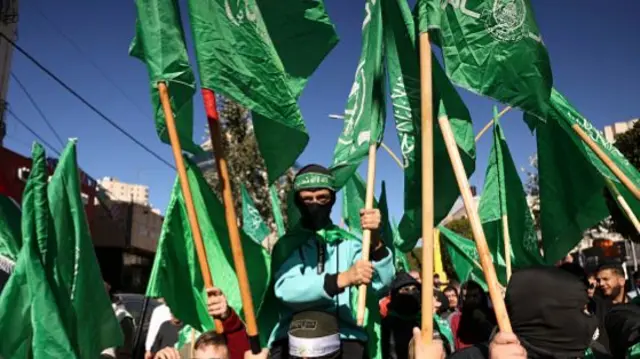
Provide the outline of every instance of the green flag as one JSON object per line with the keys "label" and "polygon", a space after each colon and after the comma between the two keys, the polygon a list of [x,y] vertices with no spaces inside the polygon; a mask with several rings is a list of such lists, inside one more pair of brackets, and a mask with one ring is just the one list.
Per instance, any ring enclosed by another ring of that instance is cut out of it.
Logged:
{"label": "green flag", "polygon": [[[452,265],[460,282],[464,282],[469,280],[473,280],[482,286],[486,292],[488,287],[485,280],[476,246],[474,242],[456,233],[441,225],[438,228],[443,236],[443,244],[448,252],[451,260]],[[498,264],[496,267],[495,257],[493,257],[499,282],[504,286],[506,282],[506,278],[505,274],[506,270],[502,257],[498,257]]]}
{"label": "green flag", "polygon": [[383,52],[382,48],[383,28],[382,20],[381,1],[371,0],[366,0],[365,5],[366,14],[362,27],[362,45],[360,58],[356,69],[355,78],[348,98],[345,112],[344,127],[334,150],[333,161],[331,168],[335,178],[335,184],[338,188],[342,187],[357,170],[362,161],[368,156],[370,143],[379,145],[383,138],[385,117]]}
{"label": "green flag", "polygon": [[182,28],[179,8],[177,0],[136,0],[137,14],[136,33],[129,50],[129,55],[137,58],[146,64],[150,79],[151,99],[154,112],[156,131],[162,142],[169,143],[168,133],[157,87],[158,82],[164,81],[168,88],[172,108],[175,118],[177,132],[183,150],[196,154],[203,152],[201,148],[193,142],[193,97],[195,90],[195,79],[190,66]]}
{"label": "green flag", "polygon": [[[366,184],[360,175],[356,172],[347,182],[343,188],[343,218],[351,233],[361,236],[362,232],[360,217],[360,211],[364,208],[365,200]],[[388,208],[385,182],[383,181],[381,185],[381,191],[378,202],[374,198],[374,207],[379,209],[381,214],[381,232],[386,245],[394,256],[394,263],[401,264],[399,268],[404,268],[406,260],[405,254],[396,248],[395,244],[400,239],[395,223],[392,224]]]}
{"label": "green flag", "polygon": [[328,54],[338,44],[338,37],[334,26],[326,12],[323,0],[308,1],[290,0],[256,0],[258,4],[272,42],[287,73],[287,79],[290,89],[296,97],[300,96],[309,78]]}
{"label": "green flag", "polygon": [[105,291],[100,270],[94,250],[82,199],[75,140],[71,140],[62,154],[48,186],[48,198],[54,234],[57,244],[55,263],[57,267],[57,293],[60,309],[66,309],[61,315],[66,325],[66,330],[81,358],[97,358],[103,349],[120,345],[122,341],[121,329],[113,311],[109,297]]}
{"label": "green flag", "polygon": [[464,1],[418,0],[418,10],[420,21],[420,31],[433,33],[432,40],[441,47],[447,74],[454,83],[470,91],[493,98],[504,103],[541,115],[546,114],[552,83],[552,73],[548,54],[541,37],[529,0],[492,0]]}
{"label": "green flag", "polygon": [[[394,256],[396,268],[397,272],[401,270],[406,272],[410,272],[410,267],[408,258],[406,253],[403,252],[396,247],[394,249]],[[403,242],[398,229],[398,225],[394,219],[392,222],[392,227],[391,227],[393,235],[393,240],[394,244]]]}
{"label": "green flag", "polygon": [[0,310],[0,332],[3,336],[0,352],[4,357],[65,358],[97,358],[104,348],[119,346],[122,342],[122,334],[104,287],[90,237],[81,196],[75,148],[75,141],[71,141],[64,151],[48,186],[45,153],[40,145],[34,145],[32,170],[23,196],[22,232],[25,240],[14,271],[0,299],[0,308],[13,308]]}
{"label": "green flag", "polygon": [[[201,333],[214,328],[213,320],[207,313],[206,294],[179,181],[176,180],[164,222],[151,275],[147,289],[147,296],[163,297],[174,315]],[[188,179],[203,239],[209,265],[215,286],[223,291],[231,307],[243,316],[241,299],[224,215],[224,208],[203,177],[196,164],[185,158]],[[270,278],[270,265],[268,253],[259,245],[242,232],[241,237],[252,295],[258,313]]]}
{"label": "green flag", "polygon": [[20,225],[21,217],[21,212],[18,204],[8,197],[0,195],[0,269],[6,273],[11,273],[17,259],[18,252],[22,246],[22,238]]}
{"label": "green flag", "polygon": [[278,194],[277,189],[275,185],[271,185],[269,188],[269,192],[270,198],[274,219],[276,226],[278,237],[280,237],[284,235],[286,231],[286,227],[285,226],[281,208],[280,201]]}
{"label": "green flag", "polygon": [[537,236],[534,226],[533,219],[526,200],[526,196],[518,172],[507,145],[505,136],[497,118],[497,107],[494,106],[494,112],[493,145],[489,157],[483,190],[478,209],[479,214],[490,251],[494,257],[505,259],[503,224],[503,216],[507,218],[510,243],[510,255],[513,268],[522,268],[542,264],[543,260],[539,252]]}
{"label": "green flag", "polygon": [[531,115],[525,115],[525,120],[536,128],[540,198],[540,216],[544,253],[546,262],[552,264],[565,256],[582,238],[583,232],[607,217],[609,213],[603,193],[607,186],[606,179],[611,180],[635,213],[640,213],[640,202],[627,190],[588,146],[580,138],[571,127],[576,124],[586,132],[636,186],[640,187],[640,174],[615,147],[605,139],[604,135],[585,118],[558,92],[554,89],[551,96],[551,109],[545,122],[539,121]]}
{"label": "green flag", "polygon": [[[356,172],[345,184],[342,190],[343,206],[342,204],[343,218],[350,232],[357,234],[362,233],[360,218],[360,210],[364,209],[365,203],[366,185],[360,174]],[[374,198],[374,207],[377,208],[378,204]]]}
{"label": "green flag", "polygon": [[[399,248],[406,252],[410,251],[421,236],[421,144],[420,125],[421,121],[420,106],[420,73],[418,47],[414,22],[406,0],[389,0],[384,3],[383,12],[385,24],[384,46],[386,50],[387,66],[391,83],[391,95],[395,122],[404,162],[404,207],[405,213],[400,223],[400,239]],[[459,196],[459,192],[451,164],[437,120],[439,114],[447,114],[467,175],[471,176],[475,169],[475,146],[473,130],[470,114],[464,103],[440,66],[438,61],[432,53],[433,102],[434,106],[434,145],[433,151],[434,161],[434,193],[435,197],[434,208],[435,224],[444,219]]]}
{"label": "green flag", "polygon": [[0,357],[9,358],[78,358],[78,353],[72,346],[63,321],[51,285],[54,280],[55,272],[51,271],[51,260],[57,250],[50,226],[50,215],[47,198],[47,170],[44,149],[38,144],[34,144],[32,151],[32,168],[24,190],[22,206],[23,214],[21,222],[23,242],[14,271],[0,297]]}
{"label": "green flag", "polygon": [[242,229],[253,241],[259,245],[269,236],[270,232],[269,228],[262,218],[245,186],[241,184],[242,204]]}
{"label": "green flag", "polygon": [[[302,2],[290,0],[277,3],[264,1],[248,0],[242,2],[227,0],[189,0],[190,16],[202,87],[213,90],[252,110],[254,130],[260,151],[267,167],[269,182],[273,182],[291,166],[307,145],[309,138],[297,102],[305,82],[336,42],[337,37],[321,2]],[[305,48],[313,48],[313,51],[299,52]]]}

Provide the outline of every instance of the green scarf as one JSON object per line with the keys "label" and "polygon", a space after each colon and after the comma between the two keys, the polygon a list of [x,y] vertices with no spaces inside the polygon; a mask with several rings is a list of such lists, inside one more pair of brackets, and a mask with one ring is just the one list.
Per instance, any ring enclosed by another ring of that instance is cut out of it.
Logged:
{"label": "green scarf", "polygon": [[638,344],[634,344],[631,348],[628,349],[627,354],[627,358],[634,359],[640,358],[640,343],[636,343]]}
{"label": "green scarf", "polygon": [[275,273],[292,253],[306,243],[310,238],[314,236],[324,243],[333,244],[340,240],[353,240],[360,241],[357,237],[350,233],[332,224],[322,229],[315,232],[304,227],[299,222],[294,228],[290,229],[284,236],[280,238],[274,247],[271,256],[271,265],[272,273]]}
{"label": "green scarf", "polygon": [[[271,257],[271,273],[275,274],[290,255],[308,241],[310,237],[316,236],[321,242],[332,244],[340,240],[352,240],[361,241],[356,236],[332,224],[321,230],[315,232],[307,229],[299,223],[280,238],[274,247]],[[381,334],[381,320],[377,297],[370,286],[368,290],[365,317],[365,329],[369,339],[367,344],[370,358],[375,359],[382,359],[380,342]],[[266,346],[269,336],[279,319],[277,309],[280,304],[275,297],[274,284],[272,280],[259,316],[259,322],[262,345]],[[358,287],[350,287],[351,293],[353,313],[355,319],[357,312]]]}

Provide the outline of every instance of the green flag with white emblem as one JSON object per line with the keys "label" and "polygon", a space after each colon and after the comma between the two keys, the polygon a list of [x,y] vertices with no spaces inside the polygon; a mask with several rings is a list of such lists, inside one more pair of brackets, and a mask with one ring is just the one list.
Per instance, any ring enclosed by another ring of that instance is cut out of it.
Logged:
{"label": "green flag with white emblem", "polygon": [[[421,121],[420,104],[420,71],[416,27],[406,0],[386,0],[383,7],[384,29],[384,47],[386,52],[387,66],[391,83],[390,88],[395,123],[404,163],[404,215],[399,225],[400,237],[398,246],[402,251],[409,252],[421,236],[421,144],[420,125]],[[475,169],[475,146],[473,128],[469,111],[442,69],[437,59],[432,54],[432,64],[434,123],[434,190],[435,199],[434,208],[434,223],[440,222],[448,213],[459,196],[459,192],[440,128],[436,120],[440,114],[447,114],[467,175],[471,176]]]}
{"label": "green flag with white emblem", "polygon": [[433,42],[441,47],[447,75],[456,84],[466,89],[536,114],[542,115],[546,113],[552,85],[552,73],[548,53],[544,44],[529,0],[493,0],[459,1],[419,0],[418,5],[421,32],[429,31]]}
{"label": "green flag with white emblem", "polygon": [[381,1],[367,0],[365,4],[365,17],[362,27],[362,45],[360,58],[356,69],[355,78],[346,104],[344,126],[335,148],[331,168],[335,178],[335,185],[339,188],[343,186],[356,171],[363,160],[368,156],[370,144],[379,144],[382,140],[385,116],[383,52],[382,48],[383,30],[381,6]]}
{"label": "green flag with white emblem", "polygon": [[540,195],[540,221],[545,259],[548,264],[552,264],[565,256],[582,238],[583,232],[609,216],[609,211],[603,191],[607,190],[608,182],[612,183],[628,203],[634,213],[640,213],[640,203],[575,132],[571,126],[580,127],[636,186],[640,188],[640,173],[619,151],[614,145],[607,141],[603,134],[575,109],[563,95],[554,89],[551,98],[551,109],[544,122],[531,115],[525,115],[525,120],[536,130]]}
{"label": "green flag with white emblem", "polygon": [[253,125],[259,149],[267,168],[269,183],[273,182],[293,165],[308,143],[309,138],[297,101],[308,78],[337,42],[337,36],[321,2],[304,2],[289,0],[274,2],[250,0],[189,0],[190,19],[202,87],[216,92],[252,110]]}
{"label": "green flag with white emblem", "polygon": [[245,186],[241,184],[242,204],[242,229],[253,241],[260,245],[270,234],[269,228],[262,218]]}

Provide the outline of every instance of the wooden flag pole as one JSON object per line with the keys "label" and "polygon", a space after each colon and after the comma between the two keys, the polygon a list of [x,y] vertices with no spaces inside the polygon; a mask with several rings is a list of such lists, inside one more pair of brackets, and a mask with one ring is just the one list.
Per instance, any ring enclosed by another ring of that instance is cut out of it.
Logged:
{"label": "wooden flag pole", "polygon": [[476,136],[475,138],[475,142],[478,142],[480,138],[484,135],[484,133],[490,129],[496,120],[500,118],[510,110],[513,108],[511,106],[507,106],[495,117],[490,120],[479,132]]}
{"label": "wooden flag pole", "polygon": [[508,214],[502,214],[502,227],[504,247],[504,252],[506,268],[506,272],[507,282],[510,280],[512,272],[511,261],[511,246],[509,229],[508,218]]}
{"label": "wooden flag pole", "polygon": [[610,191],[616,200],[621,209],[624,211],[627,217],[632,223],[639,234],[640,234],[640,222],[637,217],[633,212],[625,198],[621,194],[609,178],[605,178],[608,187]]}
{"label": "wooden flag pole", "polygon": [[[375,180],[377,145],[374,143],[369,146],[367,177],[365,200],[365,210],[373,209],[374,199],[374,188]],[[362,327],[364,325],[364,321],[366,305],[367,285],[362,284],[359,287],[357,314],[357,324]],[[362,260],[369,261],[371,242],[371,230],[363,230],[362,245]]]}
{"label": "wooden flag pole", "polygon": [[477,210],[466,174],[454,136],[450,126],[449,120],[446,115],[441,115],[438,120],[458,185],[471,226],[474,238],[478,252],[481,266],[488,286],[490,296],[494,309],[498,325],[501,332],[511,333],[512,329],[504,301],[502,295],[493,263]]}
{"label": "wooden flag pole", "polygon": [[192,328],[191,330],[190,337],[190,342],[191,340],[190,347],[190,356],[191,358],[195,358],[195,344],[196,340],[195,329]]}
{"label": "wooden flag pole", "polygon": [[225,210],[225,215],[233,257],[235,269],[238,280],[247,332],[249,338],[251,349],[254,354],[260,353],[261,349],[258,334],[258,330],[253,301],[243,251],[238,224],[238,219],[235,210],[230,179],[224,149],[222,145],[222,135],[218,112],[216,106],[216,101],[214,92],[209,89],[202,89],[203,100],[210,131],[211,140],[218,174],[222,186],[223,202]]}
{"label": "wooden flag pole", "polygon": [[421,316],[422,337],[425,344],[431,344],[433,336],[433,320],[432,315],[434,287],[433,279],[434,263],[434,211],[433,170],[433,105],[432,82],[432,58],[429,32],[421,32],[419,38],[420,60],[421,115],[421,133],[422,147],[421,151],[422,181],[421,185],[422,215],[422,239],[423,243],[422,252],[422,282],[421,295],[422,309],[425,314]]}
{"label": "wooden flag pole", "polygon": [[[190,228],[192,233],[202,277],[204,282],[205,288],[213,288],[213,282],[209,266],[195,207],[194,207],[192,194],[188,180],[180,142],[177,132],[173,111],[171,107],[167,85],[163,82],[158,82],[158,87],[160,99],[164,114],[171,146],[179,178],[181,189],[184,197]],[[221,333],[223,332],[222,322],[219,320],[215,320],[215,324],[216,332]]]}
{"label": "wooden flag pole", "polygon": [[589,136],[578,124],[571,125],[572,129],[576,132],[583,142],[585,142],[589,147],[598,157],[611,171],[630,192],[640,201],[640,190],[634,184],[619,168],[609,157]]}

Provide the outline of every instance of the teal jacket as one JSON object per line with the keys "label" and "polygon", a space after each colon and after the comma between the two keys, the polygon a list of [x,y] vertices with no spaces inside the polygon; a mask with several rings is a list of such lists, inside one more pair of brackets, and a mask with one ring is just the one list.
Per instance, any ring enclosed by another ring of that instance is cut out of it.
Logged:
{"label": "teal jacket", "polygon": [[[319,310],[331,313],[338,313],[341,338],[353,340],[367,341],[367,335],[365,329],[357,326],[354,315],[357,298],[352,298],[353,292],[347,289],[332,297],[325,291],[325,276],[347,271],[356,261],[360,259],[362,246],[360,241],[350,240],[339,241],[333,244],[326,244],[324,267],[324,271],[318,275],[318,249],[315,238],[311,236],[302,246],[293,251],[274,275],[274,286],[275,296],[280,303],[279,308],[279,322],[271,333],[270,343],[287,337],[291,319],[294,313],[307,310]],[[378,262],[373,262],[374,268],[374,275],[371,286],[375,294],[380,298],[388,294],[388,287],[395,275],[395,269],[391,252],[385,248],[387,255]]]}

